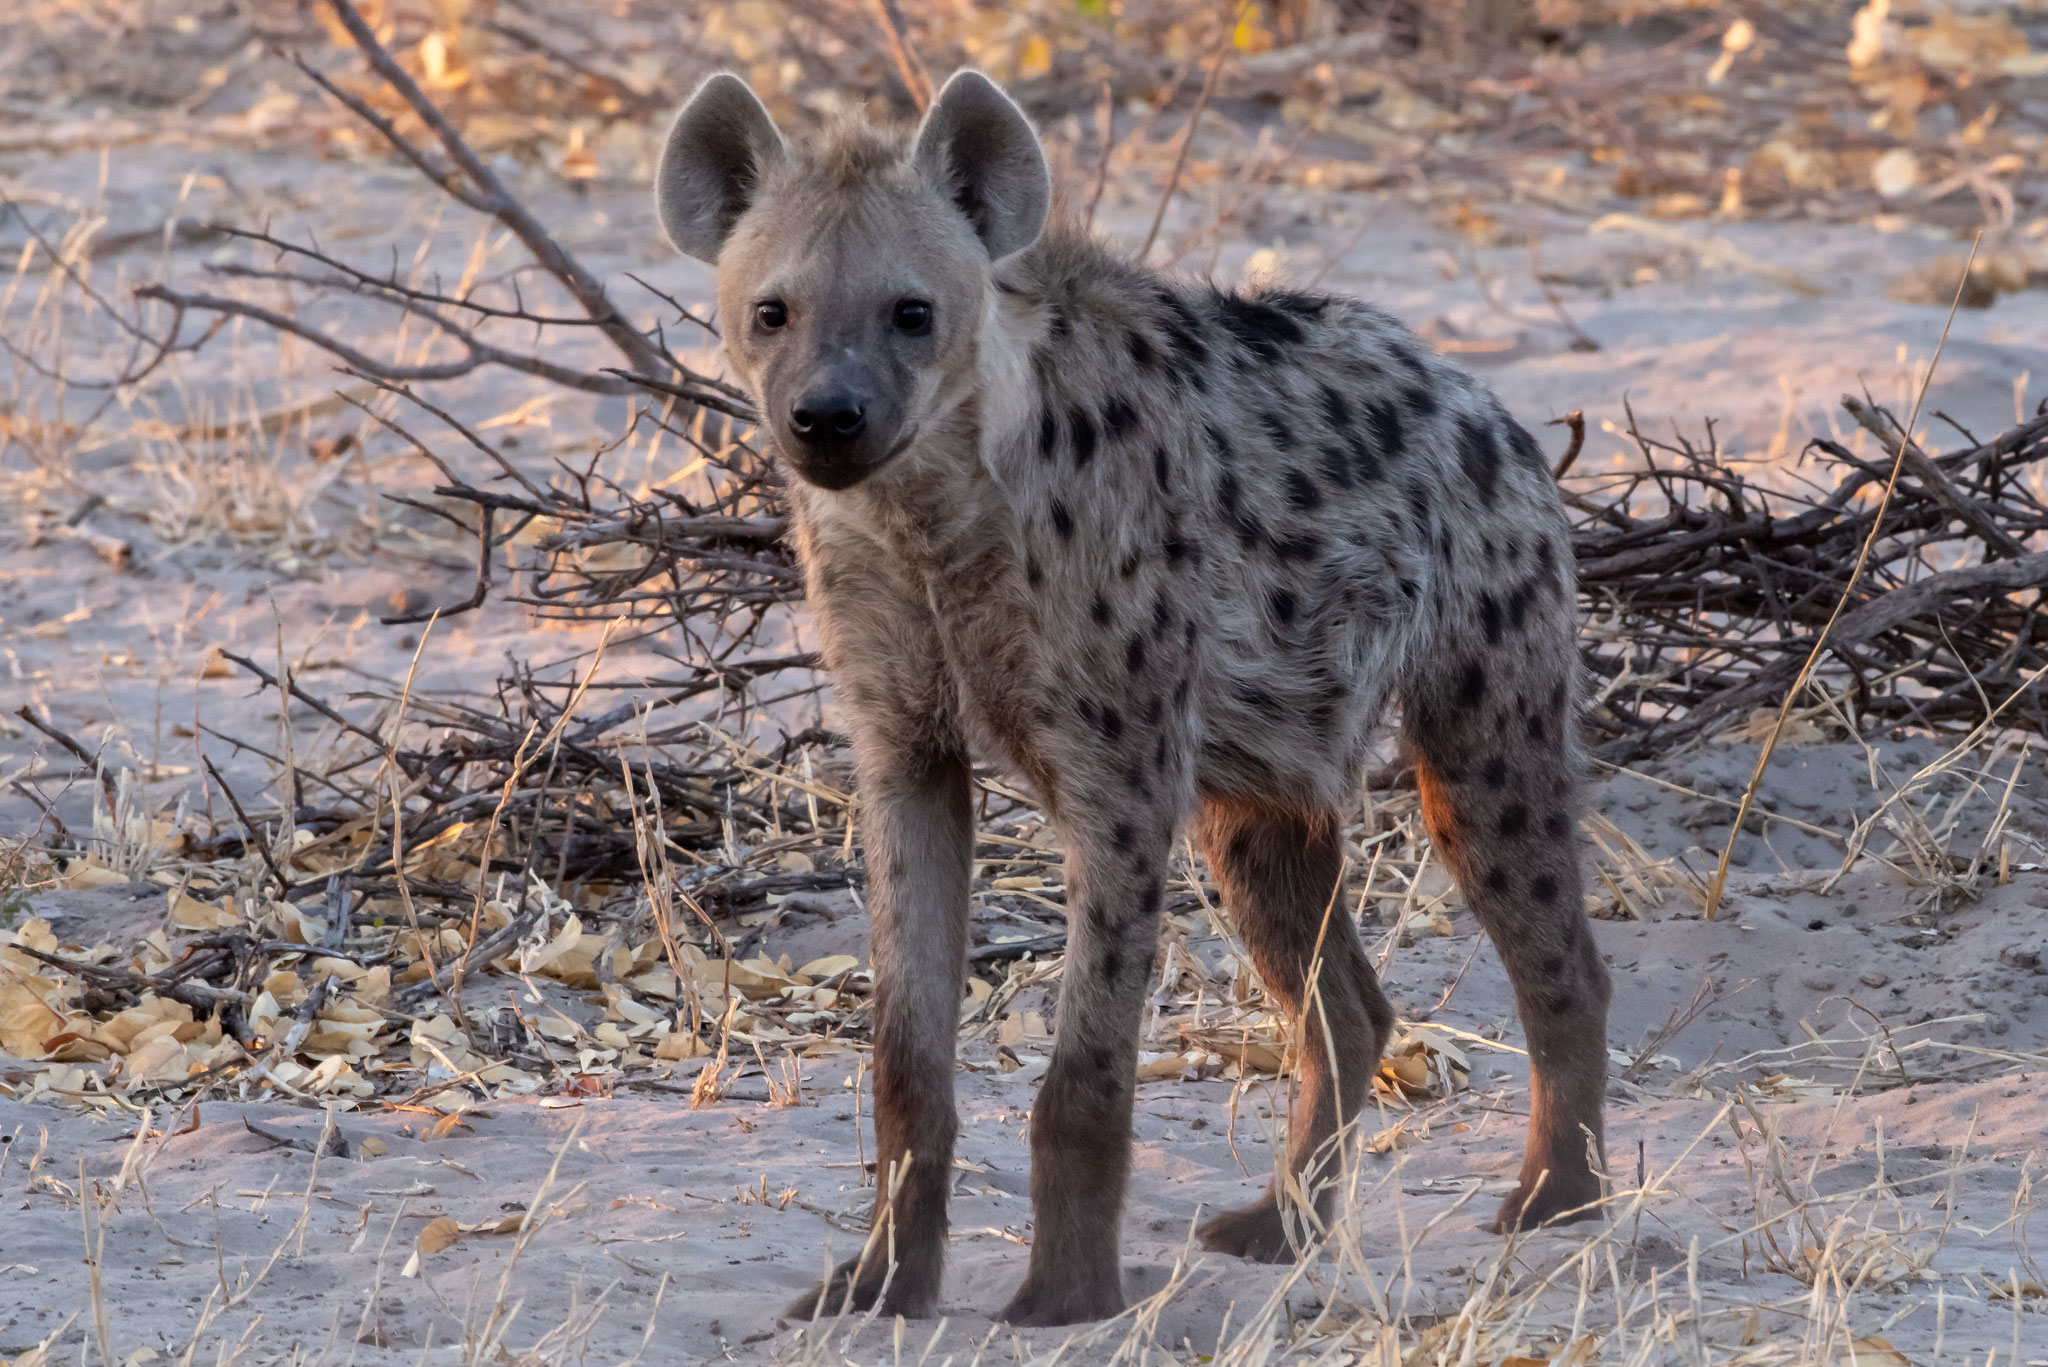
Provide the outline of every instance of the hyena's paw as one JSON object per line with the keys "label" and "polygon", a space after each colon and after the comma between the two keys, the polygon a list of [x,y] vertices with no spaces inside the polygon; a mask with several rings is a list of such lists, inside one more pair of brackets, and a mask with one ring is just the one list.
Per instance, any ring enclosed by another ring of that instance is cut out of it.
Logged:
{"label": "hyena's paw", "polygon": [[1288,1237],[1287,1223],[1271,1193],[1246,1206],[1219,1214],[1199,1226],[1197,1234],[1204,1249],[1265,1263],[1289,1263],[1295,1261],[1296,1252]]}
{"label": "hyena's paw", "polygon": [[1602,1218],[1600,1180],[1590,1172],[1582,1172],[1573,1179],[1558,1180],[1555,1173],[1546,1173],[1540,1182],[1526,1180],[1505,1198],[1488,1228],[1494,1233],[1501,1234],[1558,1226]]}
{"label": "hyena's paw", "polygon": [[1125,1306],[1120,1276],[1086,1277],[1056,1274],[1040,1276],[1035,1268],[1005,1307],[995,1315],[997,1320],[1019,1327],[1057,1326],[1107,1319],[1121,1313]]}
{"label": "hyena's paw", "polygon": [[822,1283],[814,1286],[784,1309],[783,1318],[801,1322],[834,1317],[842,1312],[863,1313],[873,1308],[879,1297],[887,1314],[913,1318],[930,1317],[937,1299],[937,1276],[916,1277],[908,1267],[898,1266],[894,1278],[886,1278],[887,1266],[862,1269],[858,1257],[841,1263]]}

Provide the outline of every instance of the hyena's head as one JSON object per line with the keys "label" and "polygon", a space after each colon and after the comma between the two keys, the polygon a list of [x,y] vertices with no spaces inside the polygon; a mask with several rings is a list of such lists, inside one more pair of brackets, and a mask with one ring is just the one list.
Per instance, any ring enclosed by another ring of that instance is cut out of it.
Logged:
{"label": "hyena's head", "polygon": [[665,232],[678,250],[715,266],[725,347],[734,369],[761,406],[763,422],[797,476],[828,491],[846,489],[871,475],[915,442],[923,429],[956,411],[975,383],[979,336],[996,262],[1033,244],[1042,229],[1051,193],[1046,163],[1036,135],[1018,107],[984,75],[964,70],[948,82],[913,137],[848,121],[810,146],[786,144],[762,103],[740,78],[724,73],[707,79],[679,114],[668,136],[657,173],[656,209]]}

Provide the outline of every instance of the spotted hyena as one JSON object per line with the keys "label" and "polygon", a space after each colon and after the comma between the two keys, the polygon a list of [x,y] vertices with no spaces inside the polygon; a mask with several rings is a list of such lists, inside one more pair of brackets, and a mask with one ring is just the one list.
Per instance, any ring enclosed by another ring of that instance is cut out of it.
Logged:
{"label": "spotted hyena", "polygon": [[1048,219],[1049,177],[1037,135],[1010,99],[979,73],[960,72],[910,134],[847,119],[801,147],[785,141],[757,97],[734,75],[708,79],[674,122],[658,169],[657,213],[677,248],[716,267],[726,351],[789,472],[795,534],[834,683],[853,735],[873,916],[875,1129],[895,1263],[847,1264],[795,1306],[931,1312],[940,1289],[956,1118],[953,1089],[973,850],[970,755],[984,752],[1028,783],[1065,843],[1070,928],[1054,1053],[1032,1114],[1034,1238],[1026,1279],[1001,1315],[1018,1324],[1054,1324],[1107,1316],[1123,1307],[1118,1234],[1128,1177],[1136,1047],[1165,876],[1178,831],[1192,829],[1264,985],[1295,1020],[1300,1076],[1288,1158],[1295,1180],[1201,1226],[1208,1249],[1279,1261],[1331,1214],[1335,1139],[1366,1097],[1394,1018],[1347,915],[1328,915],[1342,869],[1341,816],[1355,800],[1372,726],[1396,697],[1428,828],[1508,967],[1533,1060],[1531,1125],[1519,1184],[1495,1217],[1502,1229],[1585,1215],[1598,1197],[1609,978],[1584,920],[1574,838],[1578,805],[1573,568],[1559,498],[1537,445],[1488,392],[1379,311],[1349,298],[1280,290],[1234,293],[1163,277]]}

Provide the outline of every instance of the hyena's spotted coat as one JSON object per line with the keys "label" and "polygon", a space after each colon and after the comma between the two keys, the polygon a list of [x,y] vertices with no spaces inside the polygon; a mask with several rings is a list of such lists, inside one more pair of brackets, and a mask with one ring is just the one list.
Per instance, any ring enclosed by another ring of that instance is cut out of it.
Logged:
{"label": "hyena's spotted coat", "polygon": [[1325,916],[1340,872],[1339,813],[1354,799],[1372,725],[1397,696],[1430,830],[1508,967],[1533,1057],[1533,1115],[1521,1181],[1497,1217],[1508,1228],[1579,1213],[1597,1197],[1608,977],[1584,922],[1575,849],[1578,773],[1572,564],[1558,497],[1536,444],[1487,392],[1384,315],[1351,299],[1280,291],[1239,295],[1168,281],[1045,221],[1047,176],[1035,136],[1005,95],[966,72],[950,83],[914,140],[849,121],[807,148],[790,148],[742,82],[714,77],[680,115],[664,155],[657,206],[677,246],[717,265],[728,353],[790,468],[798,542],[838,693],[854,733],[874,918],[876,1130],[897,1265],[846,1266],[797,1308],[885,1302],[899,1313],[928,1313],[940,1288],[954,1132],[954,1032],[962,986],[972,845],[969,757],[977,749],[1011,766],[1036,791],[1068,850],[1070,938],[1054,1056],[1032,1115],[1034,1238],[1027,1279],[1003,1314],[1016,1323],[1057,1323],[1111,1314],[1123,1305],[1118,1256],[1139,1021],[1172,841],[1190,821],[1263,983],[1297,1021],[1301,1092],[1287,1160],[1319,1209],[1303,1213],[1279,1191],[1203,1226],[1209,1248],[1280,1259],[1329,1211],[1336,1135],[1366,1098],[1393,1017],[1347,916]]}

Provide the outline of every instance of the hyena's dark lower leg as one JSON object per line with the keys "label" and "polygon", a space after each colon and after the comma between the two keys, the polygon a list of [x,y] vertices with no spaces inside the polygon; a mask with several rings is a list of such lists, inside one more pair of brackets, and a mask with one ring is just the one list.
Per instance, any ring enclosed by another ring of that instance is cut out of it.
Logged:
{"label": "hyena's dark lower leg", "polygon": [[1584,914],[1577,853],[1580,782],[1570,624],[1561,611],[1555,624],[1534,614],[1526,634],[1484,654],[1441,656],[1442,666],[1411,685],[1405,699],[1405,740],[1417,767],[1424,821],[1471,906],[1503,957],[1528,1042],[1532,1075],[1531,1123],[1519,1183],[1495,1216],[1497,1231],[1591,1217],[1601,1193],[1602,1109],[1607,1074],[1606,1021],[1611,983]]}
{"label": "hyena's dark lower leg", "polygon": [[1314,1200],[1317,1220],[1309,1222],[1277,1180],[1260,1201],[1215,1217],[1199,1230],[1205,1248],[1264,1261],[1287,1261],[1334,1211],[1341,1144],[1336,1138],[1370,1094],[1371,1081],[1394,1018],[1345,907],[1333,904],[1342,865],[1338,820],[1332,811],[1302,813],[1235,798],[1206,800],[1198,826],[1201,844],[1235,928],[1266,989],[1292,1020],[1300,1091],[1291,1112],[1287,1161],[1295,1190]]}
{"label": "hyena's dark lower leg", "polygon": [[1069,941],[1059,999],[1054,1054],[1031,1115],[1034,1234],[1027,1277],[998,1318],[1019,1325],[1056,1325],[1108,1318],[1124,1309],[1120,1255],[1120,1227],[1131,1165],[1131,1129],[1141,1008],[1156,952],[1162,880],[1175,824],[1170,814],[1154,813],[1150,830],[1139,829],[1149,818],[1101,822],[1102,830],[1062,828],[1067,847]]}
{"label": "hyena's dark lower leg", "polygon": [[964,975],[973,832],[969,766],[963,757],[879,753],[866,746],[860,762],[861,827],[869,877],[875,974],[873,1079],[876,1146],[876,1228],[887,1227],[865,1256],[843,1262],[824,1283],[791,1305],[789,1315],[837,1314],[852,1287],[852,1308],[866,1310],[882,1295],[885,1310],[912,1318],[931,1314],[940,1288],[947,1240],[947,1207],[957,1120],[954,1098],[956,1042]]}

